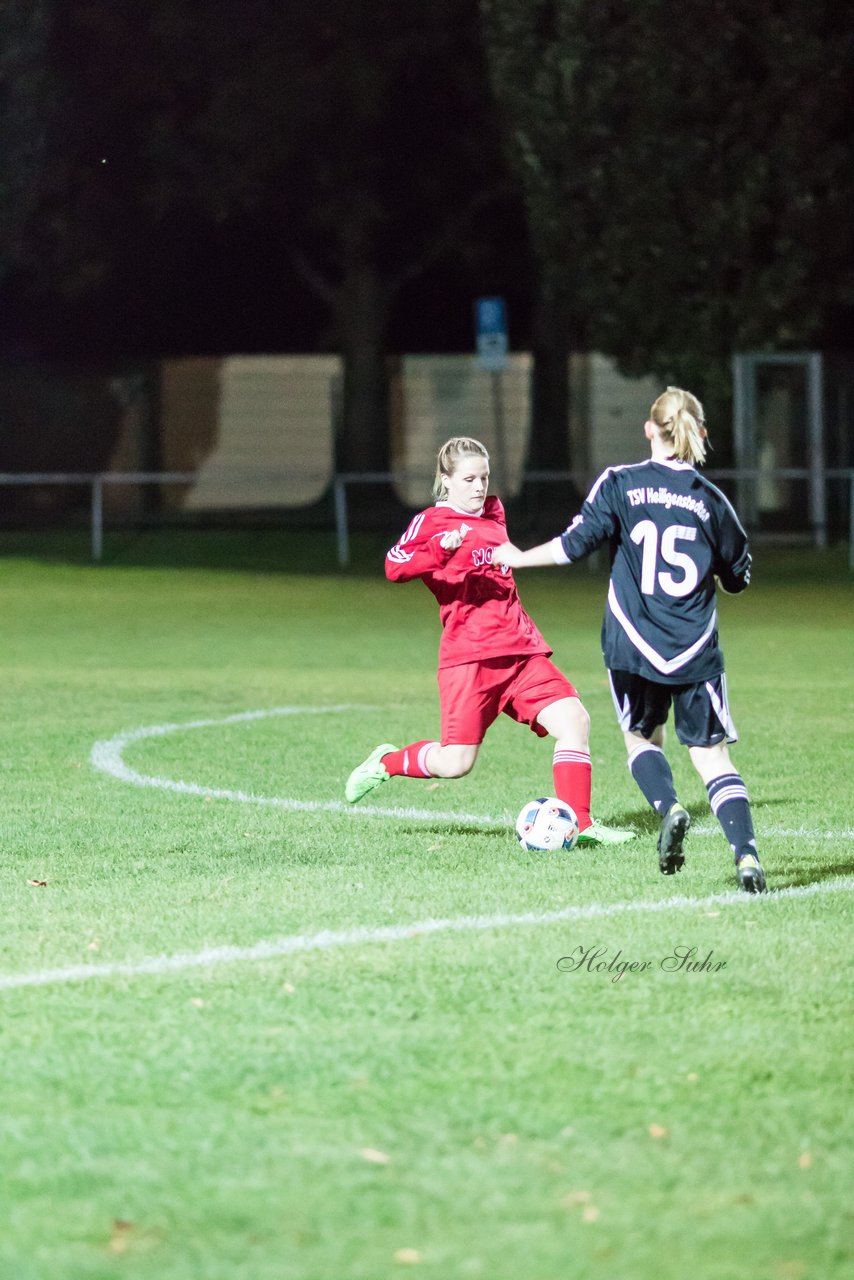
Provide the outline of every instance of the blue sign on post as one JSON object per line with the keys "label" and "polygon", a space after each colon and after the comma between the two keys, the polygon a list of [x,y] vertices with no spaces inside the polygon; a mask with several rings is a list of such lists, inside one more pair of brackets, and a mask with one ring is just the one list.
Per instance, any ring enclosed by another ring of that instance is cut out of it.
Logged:
{"label": "blue sign on post", "polygon": [[499,297],[478,298],[475,303],[475,319],[477,360],[481,368],[495,372],[505,369],[507,364],[508,346],[506,307],[505,300]]}

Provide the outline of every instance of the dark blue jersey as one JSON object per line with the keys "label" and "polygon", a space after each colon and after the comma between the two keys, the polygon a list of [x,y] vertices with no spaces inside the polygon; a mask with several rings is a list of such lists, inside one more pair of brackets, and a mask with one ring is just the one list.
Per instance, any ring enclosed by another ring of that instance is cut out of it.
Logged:
{"label": "dark blue jersey", "polygon": [[603,651],[607,668],[636,672],[656,682],[675,685],[699,682],[723,671],[723,655],[718,643],[715,578],[727,592],[739,592],[749,584],[751,558],[746,533],[726,496],[688,463],[651,461],[609,468],[596,481],[575,520],[552,545],[557,562],[577,561],[608,541],[611,552],[611,578],[602,633]]}

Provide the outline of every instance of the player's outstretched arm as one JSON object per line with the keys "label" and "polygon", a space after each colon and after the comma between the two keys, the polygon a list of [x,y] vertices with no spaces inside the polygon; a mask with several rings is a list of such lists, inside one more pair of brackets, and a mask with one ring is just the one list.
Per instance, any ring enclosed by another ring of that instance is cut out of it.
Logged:
{"label": "player's outstretched arm", "polygon": [[431,533],[429,525],[424,529],[424,512],[415,518],[401,539],[387,554],[385,562],[386,577],[393,582],[408,581],[442,567],[462,544],[468,527],[463,523],[459,529],[446,531],[442,533]]}
{"label": "player's outstretched arm", "polygon": [[555,558],[552,541],[548,542],[523,551],[508,541],[496,547],[493,553],[493,561],[501,564],[505,564],[512,569],[535,567],[555,566],[557,562]]}

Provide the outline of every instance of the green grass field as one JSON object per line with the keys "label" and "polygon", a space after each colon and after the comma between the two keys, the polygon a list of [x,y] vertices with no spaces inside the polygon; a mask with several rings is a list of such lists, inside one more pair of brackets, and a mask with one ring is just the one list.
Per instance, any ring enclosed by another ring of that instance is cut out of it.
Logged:
{"label": "green grass field", "polygon": [[[275,534],[170,534],[108,544],[108,564],[89,567],[83,543],[0,541],[4,664],[0,1135],[0,1276],[5,1280],[377,1280],[407,1274],[499,1280],[834,1280],[852,1275],[851,1171],[854,619],[845,553],[757,552],[751,591],[720,603],[731,703],[742,738],[733,753],[749,787],[770,893],[762,899],[736,894],[730,854],[682,748],[669,750],[681,798],[695,816],[682,875],[658,874],[654,823],[627,771],[597,643],[606,579],[588,568],[518,575],[522,596],[593,715],[594,813],[636,827],[642,838],[620,850],[555,857],[520,852],[510,824],[524,800],[551,791],[550,746],[508,720],[493,727],[474,774],[455,782],[392,781],[355,812],[341,804],[345,775],[378,741],[406,742],[437,733],[435,606],[420,584],[392,587],[381,576],[382,541],[358,541],[354,569],[335,573],[330,540]],[[633,973],[557,967],[580,947],[648,966]],[[671,971],[661,962],[687,946],[707,968]]]}

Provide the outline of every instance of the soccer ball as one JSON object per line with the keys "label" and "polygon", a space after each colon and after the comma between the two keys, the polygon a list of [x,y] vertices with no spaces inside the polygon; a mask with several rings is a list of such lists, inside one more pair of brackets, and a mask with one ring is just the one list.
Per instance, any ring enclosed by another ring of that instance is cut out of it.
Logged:
{"label": "soccer ball", "polygon": [[552,797],[542,797],[530,801],[523,807],[516,821],[516,834],[520,844],[525,850],[546,851],[572,850],[578,840],[579,830],[576,814],[567,803]]}

